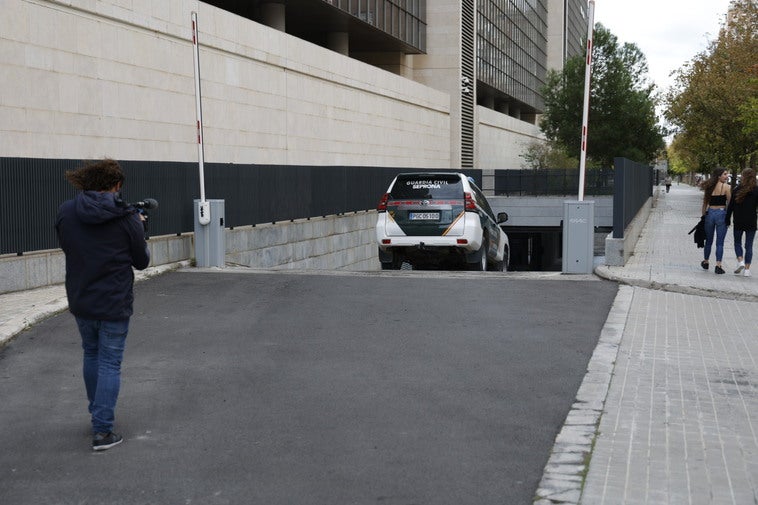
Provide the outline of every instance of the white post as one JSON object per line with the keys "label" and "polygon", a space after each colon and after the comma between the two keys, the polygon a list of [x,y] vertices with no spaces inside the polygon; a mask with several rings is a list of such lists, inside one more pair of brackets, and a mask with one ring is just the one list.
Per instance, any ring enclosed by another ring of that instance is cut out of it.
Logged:
{"label": "white post", "polygon": [[581,138],[581,147],[579,177],[579,188],[578,201],[584,201],[585,177],[586,157],[587,145],[590,90],[593,36],[595,0],[589,0],[587,46],[585,75],[584,92],[583,115]]}
{"label": "white post", "polygon": [[199,205],[197,210],[200,223],[204,225],[210,223],[210,209],[205,197],[204,174],[204,159],[203,136],[200,79],[199,50],[198,30],[197,21],[197,12],[191,12],[192,28],[193,56],[194,62],[195,93],[197,128],[198,160],[199,164],[200,200]]}

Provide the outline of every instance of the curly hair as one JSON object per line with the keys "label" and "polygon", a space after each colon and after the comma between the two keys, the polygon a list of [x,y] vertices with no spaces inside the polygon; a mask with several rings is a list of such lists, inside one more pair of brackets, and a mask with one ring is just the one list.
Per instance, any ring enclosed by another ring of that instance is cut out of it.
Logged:
{"label": "curly hair", "polygon": [[712,171],[712,175],[708,180],[704,182],[702,186],[704,191],[704,201],[708,202],[712,194],[715,187],[719,181],[720,176],[727,170],[724,168],[717,168]]}
{"label": "curly hair", "polygon": [[735,197],[735,201],[740,204],[748,194],[753,191],[756,186],[756,171],[751,168],[747,168],[742,171],[740,185],[737,189]]}
{"label": "curly hair", "polygon": [[69,170],[65,172],[65,177],[75,188],[86,191],[108,191],[124,181],[125,177],[119,164],[114,160],[107,158],[103,160],[87,162],[82,166],[74,170]]}

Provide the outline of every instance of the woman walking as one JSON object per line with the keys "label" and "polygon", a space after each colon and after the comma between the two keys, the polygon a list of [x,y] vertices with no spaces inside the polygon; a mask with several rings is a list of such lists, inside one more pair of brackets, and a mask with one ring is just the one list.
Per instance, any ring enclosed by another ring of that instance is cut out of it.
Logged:
{"label": "woman walking", "polygon": [[[735,191],[734,197],[729,203],[726,216],[726,223],[730,222],[732,214],[734,218],[734,226],[733,231],[735,252],[738,262],[738,266],[734,273],[739,275],[742,271],[745,277],[751,277],[750,267],[753,253],[753,244],[757,227],[758,190],[756,183],[756,173],[754,169],[749,168],[742,171],[740,184]],[[744,234],[744,252],[742,240]]]}
{"label": "woman walking", "polygon": [[705,216],[705,223],[706,241],[704,249],[704,259],[701,263],[701,267],[707,270],[709,266],[709,259],[714,241],[714,231],[716,236],[716,265],[714,270],[716,274],[724,274],[725,272],[722,267],[723,249],[727,229],[726,218],[726,209],[731,197],[731,189],[727,183],[728,175],[727,169],[719,168],[714,170],[710,178],[703,185],[704,194],[702,212]]}

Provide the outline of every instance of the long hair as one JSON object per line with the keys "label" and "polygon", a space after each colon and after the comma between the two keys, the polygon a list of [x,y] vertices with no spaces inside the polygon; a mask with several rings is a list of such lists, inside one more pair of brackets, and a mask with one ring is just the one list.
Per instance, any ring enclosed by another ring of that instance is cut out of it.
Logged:
{"label": "long hair", "polygon": [[756,185],[756,174],[755,170],[751,168],[747,168],[742,171],[740,185],[736,190],[735,199],[736,203],[741,203],[747,195],[755,189]]}
{"label": "long hair", "polygon": [[86,191],[108,191],[124,181],[125,177],[118,163],[114,160],[106,158],[102,160],[89,162],[74,170],[65,171],[65,177],[75,188]]}
{"label": "long hair", "polygon": [[727,170],[724,168],[717,168],[712,171],[711,177],[703,184],[704,194],[704,201],[708,202],[712,194],[715,187],[719,181],[720,176]]}

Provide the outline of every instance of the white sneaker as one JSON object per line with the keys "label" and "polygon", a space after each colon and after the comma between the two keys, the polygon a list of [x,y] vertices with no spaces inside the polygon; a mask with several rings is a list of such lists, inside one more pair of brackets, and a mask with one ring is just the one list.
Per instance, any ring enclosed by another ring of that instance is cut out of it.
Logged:
{"label": "white sneaker", "polygon": [[739,274],[740,273],[745,269],[745,265],[744,261],[740,261],[737,268],[734,271],[735,274]]}
{"label": "white sneaker", "polygon": [[747,277],[751,277],[751,271],[749,269],[745,269],[743,273],[743,276]]}

